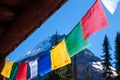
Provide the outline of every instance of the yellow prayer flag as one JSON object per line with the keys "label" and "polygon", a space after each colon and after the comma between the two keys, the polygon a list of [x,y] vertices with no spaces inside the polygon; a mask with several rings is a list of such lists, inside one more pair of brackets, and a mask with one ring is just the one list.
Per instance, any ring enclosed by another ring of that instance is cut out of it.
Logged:
{"label": "yellow prayer flag", "polygon": [[68,55],[65,43],[64,38],[58,45],[54,47],[55,48],[50,51],[51,53],[51,58],[52,66],[52,70],[54,70],[64,66],[70,63],[71,63],[70,57]]}
{"label": "yellow prayer flag", "polygon": [[13,63],[14,62],[8,61],[7,61],[4,66],[1,73],[4,77],[9,78],[10,78],[10,74],[12,69]]}

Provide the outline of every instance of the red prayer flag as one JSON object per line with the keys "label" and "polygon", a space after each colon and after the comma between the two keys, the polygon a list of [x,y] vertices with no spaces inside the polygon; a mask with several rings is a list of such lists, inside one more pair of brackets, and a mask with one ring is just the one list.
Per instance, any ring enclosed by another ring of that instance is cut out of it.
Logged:
{"label": "red prayer flag", "polygon": [[108,22],[104,11],[100,2],[100,0],[96,0],[96,1],[93,5],[89,10],[85,16],[81,19],[82,27],[82,31],[84,39],[85,40],[89,37],[94,33],[98,31],[99,30],[100,30],[105,27],[108,26]]}
{"label": "red prayer flag", "polygon": [[27,80],[27,70],[28,62],[23,62],[22,64],[21,62],[16,76],[16,80]]}

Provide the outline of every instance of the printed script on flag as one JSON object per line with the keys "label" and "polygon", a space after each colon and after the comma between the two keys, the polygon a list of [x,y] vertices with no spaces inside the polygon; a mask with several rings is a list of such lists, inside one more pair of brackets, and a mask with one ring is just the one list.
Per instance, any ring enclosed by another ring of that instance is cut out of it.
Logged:
{"label": "printed script on flag", "polygon": [[52,70],[54,70],[64,66],[71,63],[70,57],[69,57],[67,52],[65,43],[64,39],[56,46],[55,47],[55,48],[50,51],[51,53],[51,58],[52,66]]}
{"label": "printed script on flag", "polygon": [[20,65],[18,71],[16,75],[16,80],[27,80],[27,70],[28,62],[26,61],[27,62],[20,63]]}
{"label": "printed script on flag", "polygon": [[4,66],[4,68],[3,68],[1,73],[4,77],[9,78],[10,78],[10,74],[12,69],[12,67],[14,63],[11,61],[7,61]]}
{"label": "printed script on flag", "polygon": [[47,52],[38,59],[38,67],[39,65],[38,70],[40,75],[42,76],[46,74],[52,70],[51,67],[51,62],[50,51]]}
{"label": "printed script on flag", "polygon": [[89,41],[88,40],[84,40],[82,33],[82,27],[80,22],[78,22],[78,23],[74,28],[68,35],[65,39],[65,41],[68,53],[70,57],[72,57],[81,51],[85,49],[91,45]]}
{"label": "printed script on flag", "polygon": [[33,60],[29,62],[30,70],[30,79],[31,79],[37,76],[38,74],[38,63],[36,58],[35,60]]}
{"label": "printed script on flag", "polygon": [[105,14],[101,4],[99,0],[96,0],[96,1],[93,5],[89,10],[85,16],[81,19],[82,26],[82,30],[83,34],[85,40],[89,38],[88,37],[92,36],[91,35],[99,30],[103,29],[104,27],[108,26],[108,22]]}

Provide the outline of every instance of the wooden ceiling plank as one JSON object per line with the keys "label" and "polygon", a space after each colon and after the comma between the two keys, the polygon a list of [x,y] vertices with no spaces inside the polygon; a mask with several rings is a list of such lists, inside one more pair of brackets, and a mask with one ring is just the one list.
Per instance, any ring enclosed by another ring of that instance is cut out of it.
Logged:
{"label": "wooden ceiling plank", "polygon": [[11,21],[15,18],[16,15],[15,12],[6,8],[0,7],[0,22],[5,22],[8,21],[6,22]]}
{"label": "wooden ceiling plank", "polygon": [[29,4],[30,0],[0,0],[1,3],[11,6],[16,7],[22,7],[27,4]]}

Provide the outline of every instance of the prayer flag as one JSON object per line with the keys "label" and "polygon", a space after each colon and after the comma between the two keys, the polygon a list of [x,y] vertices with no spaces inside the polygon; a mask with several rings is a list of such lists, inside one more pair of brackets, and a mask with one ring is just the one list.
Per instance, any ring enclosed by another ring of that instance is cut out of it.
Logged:
{"label": "prayer flag", "polygon": [[100,30],[106,27],[107,25],[108,27],[108,22],[105,14],[101,4],[99,0],[96,0],[96,1],[93,5],[89,10],[85,16],[81,19],[82,29],[83,35],[85,40],[89,38],[88,37],[92,36],[91,35],[99,30]]}
{"label": "prayer flag", "polygon": [[21,62],[16,76],[16,80],[27,80],[27,70],[28,62],[23,62],[22,64]]}
{"label": "prayer flag", "polygon": [[111,14],[114,14],[115,11],[120,1],[120,0],[101,0],[104,5],[108,10]]}
{"label": "prayer flag", "polygon": [[40,75],[42,76],[46,74],[51,71],[51,63],[50,52],[46,52],[45,54],[41,56],[38,60],[38,66],[39,64],[38,70]]}
{"label": "prayer flag", "polygon": [[7,61],[4,66],[1,73],[4,77],[9,78],[10,78],[10,74],[12,69],[13,63],[12,61]]}
{"label": "prayer flag", "polygon": [[13,63],[11,74],[9,80],[14,80],[16,74],[19,66],[19,63],[15,62],[14,61],[14,65]]}
{"label": "prayer flag", "polygon": [[64,39],[50,51],[51,53],[51,58],[52,66],[52,70],[54,70],[64,66],[70,63],[71,63],[70,57],[68,55],[65,43],[65,40]]}
{"label": "prayer flag", "polygon": [[38,64],[37,59],[34,60],[29,62],[30,70],[30,75],[31,73],[30,78],[31,79],[37,76],[38,72]]}
{"label": "prayer flag", "polygon": [[67,48],[68,53],[70,57],[71,57],[83,50],[89,46],[90,46],[90,42],[89,44],[88,40],[84,40],[82,33],[82,27],[80,21],[75,27],[68,35],[65,39],[65,41]]}

